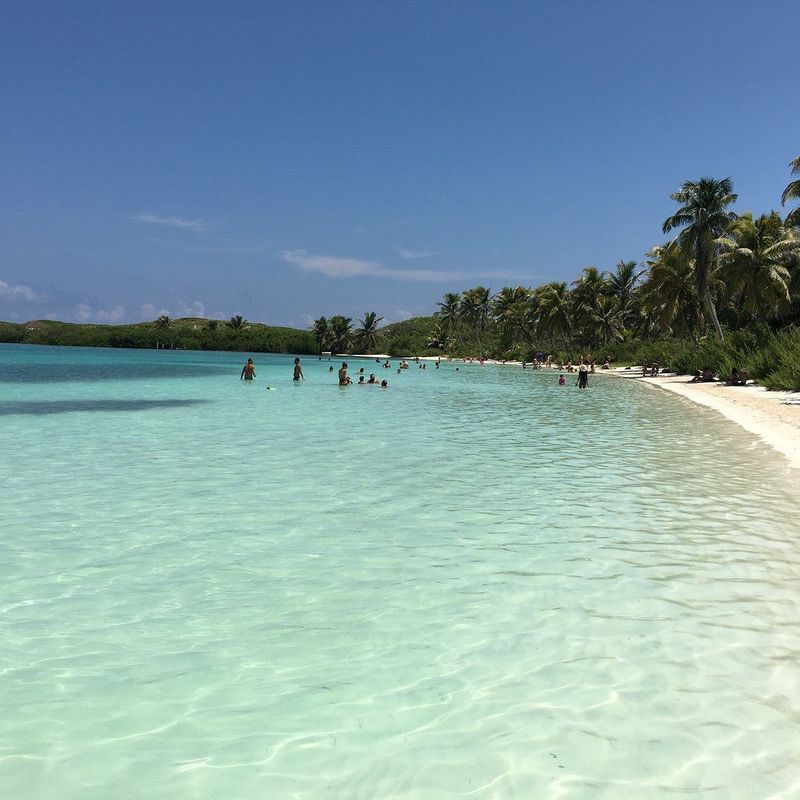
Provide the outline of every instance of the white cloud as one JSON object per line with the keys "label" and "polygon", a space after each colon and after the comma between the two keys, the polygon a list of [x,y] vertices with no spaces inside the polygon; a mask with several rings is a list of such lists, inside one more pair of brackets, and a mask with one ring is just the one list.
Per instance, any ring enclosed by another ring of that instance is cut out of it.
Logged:
{"label": "white cloud", "polygon": [[191,304],[187,304],[182,301],[178,301],[175,316],[180,317],[205,317],[205,305],[200,301],[195,299]]}
{"label": "white cloud", "polygon": [[206,309],[204,303],[199,300],[195,300],[188,304],[182,300],[178,300],[173,310],[150,303],[142,304],[139,309],[139,315],[142,320],[155,320],[162,316],[168,316],[172,318],[189,317],[201,317],[215,319],[226,319],[227,317],[225,313],[221,311],[216,311],[210,314],[206,314]]}
{"label": "white cloud", "polygon": [[87,322],[91,320],[93,311],[91,307],[87,304],[81,304],[76,307],[74,314],[76,321],[81,322]]}
{"label": "white cloud", "polygon": [[130,219],[145,224],[150,224],[182,229],[186,229],[200,231],[207,230],[209,226],[207,222],[200,220],[189,219],[178,217],[161,216],[156,214],[146,212],[135,215]]}
{"label": "white cloud", "polygon": [[446,282],[471,277],[466,273],[455,271],[392,269],[375,262],[349,258],[343,258],[311,254],[304,250],[283,251],[281,255],[282,260],[299,267],[304,271],[321,273],[334,278],[375,277],[407,281],[430,282]]}
{"label": "white cloud", "polygon": [[399,249],[399,254],[402,259],[407,260],[423,259],[436,256],[441,254],[441,251],[417,251],[405,249]]}
{"label": "white cloud", "polygon": [[169,310],[164,308],[159,308],[155,305],[151,303],[146,303],[141,305],[139,310],[141,318],[145,320],[154,320],[162,316],[172,316]]}
{"label": "white cloud", "polygon": [[29,285],[20,284],[12,285],[4,281],[0,280],[0,298],[15,300],[31,301],[31,302],[43,299],[42,295],[36,292]]}
{"label": "white cloud", "polygon": [[118,305],[109,310],[99,309],[95,312],[95,318],[98,322],[113,323],[119,323],[125,316],[124,306]]}
{"label": "white cloud", "polygon": [[125,316],[125,310],[123,306],[117,305],[110,309],[94,309],[89,305],[84,303],[77,306],[73,314],[74,319],[78,322],[85,323],[91,322],[106,323],[117,323],[123,320]]}

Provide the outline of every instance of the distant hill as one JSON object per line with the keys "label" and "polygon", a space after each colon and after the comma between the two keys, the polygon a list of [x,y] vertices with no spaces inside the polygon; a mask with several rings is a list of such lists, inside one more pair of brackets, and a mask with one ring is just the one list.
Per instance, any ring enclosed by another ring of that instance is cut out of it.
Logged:
{"label": "distant hill", "polygon": [[388,354],[395,356],[405,356],[431,354],[440,354],[440,351],[428,349],[428,342],[437,325],[437,318],[433,316],[423,316],[388,324],[380,329],[383,339],[383,347]]}
{"label": "distant hill", "polygon": [[284,327],[245,322],[241,328],[233,327],[226,321],[208,320],[203,318],[189,317],[165,321],[144,322],[124,325],[87,324],[45,320],[36,320],[25,323],[0,322],[0,342],[48,345],[133,348],[156,348],[200,350],[220,350],[309,354],[316,352],[316,344],[310,332]]}

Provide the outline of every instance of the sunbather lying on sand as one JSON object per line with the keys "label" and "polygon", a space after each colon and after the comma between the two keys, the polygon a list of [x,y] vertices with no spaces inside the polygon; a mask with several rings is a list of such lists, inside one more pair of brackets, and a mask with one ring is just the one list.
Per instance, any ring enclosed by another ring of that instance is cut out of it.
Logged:
{"label": "sunbather lying on sand", "polygon": [[712,382],[716,381],[714,374],[710,369],[706,367],[701,372],[697,371],[694,376],[689,382]]}

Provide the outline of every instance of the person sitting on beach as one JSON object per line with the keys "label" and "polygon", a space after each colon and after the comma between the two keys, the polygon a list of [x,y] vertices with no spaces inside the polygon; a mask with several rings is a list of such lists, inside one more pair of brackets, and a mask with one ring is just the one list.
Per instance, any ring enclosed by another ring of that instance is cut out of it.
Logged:
{"label": "person sitting on beach", "polygon": [[299,357],[294,359],[294,364],[293,381],[297,381],[304,380],[304,377]]}
{"label": "person sitting on beach", "polygon": [[241,373],[240,380],[253,380],[256,376],[255,368],[252,358],[248,358],[247,362],[244,366]]}
{"label": "person sitting on beach", "polygon": [[558,384],[559,386],[563,386],[566,384],[566,380],[563,374],[562,373],[559,377]]}
{"label": "person sitting on beach", "polygon": [[341,367],[338,372],[338,381],[340,386],[347,386],[352,382],[347,374],[347,370],[348,366],[347,362],[343,362]]}
{"label": "person sitting on beach", "polygon": [[374,374],[375,373],[370,373],[369,378],[367,381],[368,384],[375,384],[379,382]]}
{"label": "person sitting on beach", "polygon": [[732,370],[730,378],[727,382],[728,385],[739,386],[745,386],[749,378],[747,372],[734,367]]}

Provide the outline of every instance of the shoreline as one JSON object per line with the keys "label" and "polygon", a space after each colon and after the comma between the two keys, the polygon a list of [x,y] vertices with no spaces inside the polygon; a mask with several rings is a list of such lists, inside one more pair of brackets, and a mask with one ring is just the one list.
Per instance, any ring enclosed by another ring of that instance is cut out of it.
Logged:
{"label": "shoreline", "polygon": [[[755,436],[764,444],[785,457],[790,467],[800,470],[800,393],[781,391],[770,391],[759,385],[731,386],[721,382],[691,383],[689,376],[670,374],[642,378],[640,368],[634,367],[628,368],[618,367],[610,370],[596,370],[593,377],[603,375],[641,382],[666,391],[714,411]],[[486,359],[485,365],[521,367],[521,361],[501,361]],[[366,356],[358,355],[351,358],[392,358],[388,355],[376,356]],[[444,358],[443,363],[462,363],[462,359]],[[788,398],[795,398],[798,402],[792,405],[782,404]],[[437,361],[436,357],[419,357],[420,361]]]}
{"label": "shoreline", "polygon": [[[664,390],[716,412],[750,433],[754,434],[761,443],[784,456],[791,468],[800,469],[800,393],[781,391],[770,391],[759,385],[731,386],[721,382],[691,383],[689,376],[670,374],[644,378],[637,367],[617,367],[610,370],[596,370],[593,377],[603,375],[641,382],[653,387]],[[483,362],[487,365],[521,367],[521,361],[500,361],[488,359]],[[387,355],[376,356],[355,355],[350,358],[392,358]],[[444,358],[443,363],[463,363],[461,358]],[[420,361],[436,361],[437,357],[419,357]],[[782,404],[788,398],[797,399],[797,404]]]}
{"label": "shoreline", "polygon": [[[639,368],[634,367],[629,370],[622,368],[616,368],[604,373],[611,376],[644,383],[650,386],[661,389],[715,411],[742,428],[755,435],[761,442],[784,456],[792,468],[800,469],[800,394],[781,391],[772,392],[758,385],[730,386],[720,382],[700,383],[690,383],[689,376],[669,374],[662,376],[642,378]],[[798,404],[787,405],[781,403],[787,398],[797,398]]]}

